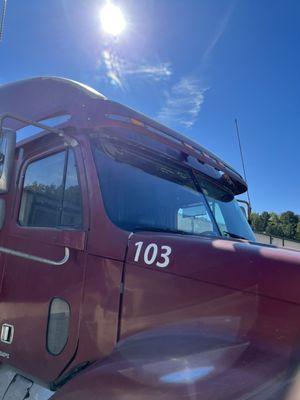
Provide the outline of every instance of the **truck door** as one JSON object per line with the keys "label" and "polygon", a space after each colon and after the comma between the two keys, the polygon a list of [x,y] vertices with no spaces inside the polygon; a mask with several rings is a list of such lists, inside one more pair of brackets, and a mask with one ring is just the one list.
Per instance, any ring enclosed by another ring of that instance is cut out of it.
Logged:
{"label": "truck door", "polygon": [[12,255],[5,255],[5,266],[0,307],[0,323],[3,333],[0,343],[0,350],[13,366],[47,382],[53,381],[66,367],[76,352],[78,341],[79,318],[82,293],[85,262],[85,236],[87,227],[86,214],[87,202],[82,159],[79,147],[74,149],[57,148],[56,151],[39,153],[27,158],[25,149],[25,160],[22,164],[17,183],[17,190],[14,204],[7,214],[10,221],[8,231],[3,240],[5,248],[54,261],[65,260],[62,265],[52,265],[29,257],[25,258]]}
{"label": "truck door", "polygon": [[[3,243],[3,228],[5,216],[6,203],[5,196],[6,195],[0,194],[0,247]],[[0,300],[1,298],[2,284],[4,268],[4,258],[2,254],[0,252]]]}

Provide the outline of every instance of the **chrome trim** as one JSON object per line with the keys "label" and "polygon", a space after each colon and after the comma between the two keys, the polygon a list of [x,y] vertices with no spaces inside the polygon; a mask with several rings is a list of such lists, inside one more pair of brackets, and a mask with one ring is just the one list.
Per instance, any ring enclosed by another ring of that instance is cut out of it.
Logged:
{"label": "chrome trim", "polygon": [[[14,332],[14,326],[10,324],[4,323],[2,326],[1,330],[1,334],[0,341],[7,344],[11,344],[13,342]],[[10,330],[10,336],[8,340],[8,333]]]}
{"label": "chrome trim", "polygon": [[3,247],[0,246],[0,252],[18,257],[46,264],[48,265],[59,266],[63,265],[68,262],[70,255],[70,251],[68,247],[65,247],[65,253],[64,258],[58,261],[55,261],[25,253],[21,252],[11,249]]}
{"label": "chrome trim", "polygon": [[59,137],[63,138],[66,144],[72,147],[76,147],[78,144],[77,140],[65,134],[63,130],[52,127],[41,123],[26,119],[17,115],[7,113],[7,114],[0,115],[0,133],[4,127],[4,120],[9,119],[15,120],[23,123],[26,124],[24,127],[32,125],[33,126],[40,128],[40,129],[48,132],[57,134]]}
{"label": "chrome trim", "polygon": [[10,129],[4,128],[3,130],[0,123],[0,136],[2,139],[0,147],[0,155],[1,159],[0,166],[0,193],[7,193],[8,191],[12,173],[13,168],[15,151],[16,141],[16,132]]}

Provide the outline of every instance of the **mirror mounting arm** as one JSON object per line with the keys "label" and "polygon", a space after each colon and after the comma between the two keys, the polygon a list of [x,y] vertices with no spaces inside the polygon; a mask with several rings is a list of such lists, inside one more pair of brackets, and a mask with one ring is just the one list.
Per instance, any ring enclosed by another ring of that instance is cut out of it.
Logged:
{"label": "mirror mounting arm", "polygon": [[1,132],[3,128],[4,120],[9,119],[15,120],[23,123],[37,127],[45,131],[57,134],[59,137],[63,138],[66,144],[72,147],[76,147],[78,144],[77,140],[68,135],[65,134],[62,130],[51,127],[41,123],[26,119],[17,115],[7,113],[0,116],[0,132]]}

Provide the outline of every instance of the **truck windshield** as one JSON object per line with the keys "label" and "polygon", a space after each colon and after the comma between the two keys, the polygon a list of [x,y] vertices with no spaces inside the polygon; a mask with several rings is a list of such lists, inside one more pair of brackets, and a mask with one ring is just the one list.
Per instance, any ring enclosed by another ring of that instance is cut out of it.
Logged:
{"label": "truck windshield", "polygon": [[221,236],[239,238],[256,241],[252,231],[243,213],[235,200],[232,194],[211,182],[198,172],[188,168],[166,157],[160,156],[152,151],[142,150],[135,146],[105,139],[93,139],[93,151],[105,208],[110,219],[120,228],[131,231],[144,230],[163,231],[184,234],[211,236]]}

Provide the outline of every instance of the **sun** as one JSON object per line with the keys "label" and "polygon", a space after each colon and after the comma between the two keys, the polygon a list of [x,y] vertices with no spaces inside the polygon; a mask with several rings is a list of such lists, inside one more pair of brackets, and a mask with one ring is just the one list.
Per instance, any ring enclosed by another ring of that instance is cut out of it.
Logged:
{"label": "sun", "polygon": [[122,11],[119,7],[115,5],[110,2],[107,2],[100,12],[100,17],[102,28],[105,32],[111,35],[116,36],[120,35],[126,27],[126,21]]}

